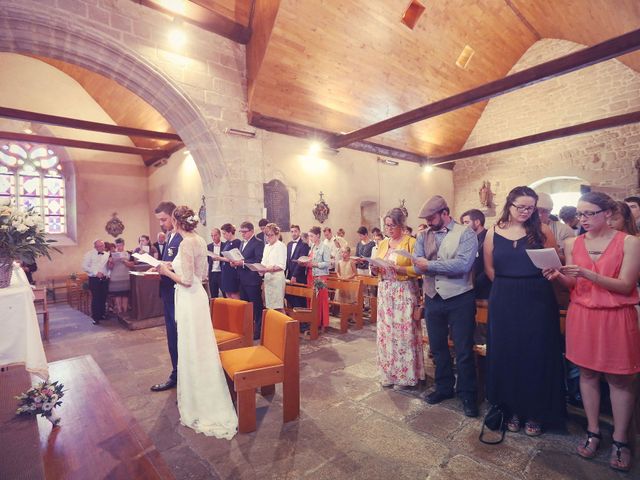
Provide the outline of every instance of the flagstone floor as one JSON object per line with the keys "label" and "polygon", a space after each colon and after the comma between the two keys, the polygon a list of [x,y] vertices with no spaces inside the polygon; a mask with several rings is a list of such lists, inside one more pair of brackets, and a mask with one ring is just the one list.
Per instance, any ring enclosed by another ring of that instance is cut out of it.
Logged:
{"label": "flagstone floor", "polygon": [[465,418],[456,398],[436,406],[427,405],[422,399],[423,391],[411,392],[382,389],[376,379],[375,327],[367,326],[362,330],[342,335],[332,329],[317,342],[301,342],[301,415],[298,421],[283,424],[280,391],[270,400],[258,396],[258,430],[251,434],[239,434],[230,441],[206,437],[180,425],[175,390],[155,393],[149,391],[150,385],[167,379],[169,360],[163,327],[128,332],[113,319],[94,327],[88,317],[64,304],[51,307],[51,332],[45,347],[49,362],[85,354],[92,355],[128,408],[148,434],[171,467],[177,479],[386,479],[554,479],[593,479],[640,478],[640,459],[628,475],[616,473],[608,468],[611,428],[604,426],[605,440],[599,456],[593,461],[583,460],[572,452],[586,425],[579,410],[573,410],[565,432],[549,432],[536,439],[520,434],[508,434],[503,444],[495,446],[484,445],[477,440],[482,420]]}

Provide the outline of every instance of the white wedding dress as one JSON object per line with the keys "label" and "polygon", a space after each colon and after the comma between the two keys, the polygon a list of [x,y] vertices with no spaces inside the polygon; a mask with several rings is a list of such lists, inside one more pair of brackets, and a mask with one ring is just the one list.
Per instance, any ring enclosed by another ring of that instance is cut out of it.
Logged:
{"label": "white wedding dress", "polygon": [[181,242],[179,251],[173,262],[173,270],[186,283],[192,283],[188,288],[177,283],[175,287],[175,313],[178,335],[178,378],[177,389],[178,407],[182,424],[208,436],[230,439],[237,433],[238,420],[227,385],[212,327],[208,297],[202,285],[202,279],[206,278],[208,266],[205,241],[197,235],[189,235]]}

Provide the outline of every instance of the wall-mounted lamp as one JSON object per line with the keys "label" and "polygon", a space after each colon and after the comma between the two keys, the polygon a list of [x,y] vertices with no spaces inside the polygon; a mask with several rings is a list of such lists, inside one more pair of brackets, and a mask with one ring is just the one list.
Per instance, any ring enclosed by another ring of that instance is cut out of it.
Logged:
{"label": "wall-mounted lamp", "polygon": [[224,133],[231,135],[240,136],[248,138],[255,138],[257,132],[253,131],[248,131],[232,128],[224,128]]}
{"label": "wall-mounted lamp", "polygon": [[171,28],[168,35],[170,43],[175,48],[179,50],[186,44],[187,40],[187,36],[185,31],[183,27],[183,20],[177,17],[174,17]]}

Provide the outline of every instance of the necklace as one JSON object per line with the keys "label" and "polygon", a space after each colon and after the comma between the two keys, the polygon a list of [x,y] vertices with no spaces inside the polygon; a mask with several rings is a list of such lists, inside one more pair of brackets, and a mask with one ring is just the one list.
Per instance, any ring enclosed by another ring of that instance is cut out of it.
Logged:
{"label": "necklace", "polygon": [[593,255],[600,255],[604,252],[600,251],[594,251],[588,250],[588,254]]}

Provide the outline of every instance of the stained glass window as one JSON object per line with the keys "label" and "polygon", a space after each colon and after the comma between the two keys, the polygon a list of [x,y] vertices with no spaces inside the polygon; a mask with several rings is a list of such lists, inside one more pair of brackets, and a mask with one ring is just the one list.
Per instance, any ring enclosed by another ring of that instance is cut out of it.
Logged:
{"label": "stained glass window", "polygon": [[55,151],[45,146],[25,143],[0,143],[0,198],[9,198],[12,203],[26,207],[33,206],[43,218],[46,232],[52,234],[59,234],[66,233],[66,191],[63,170]]}

